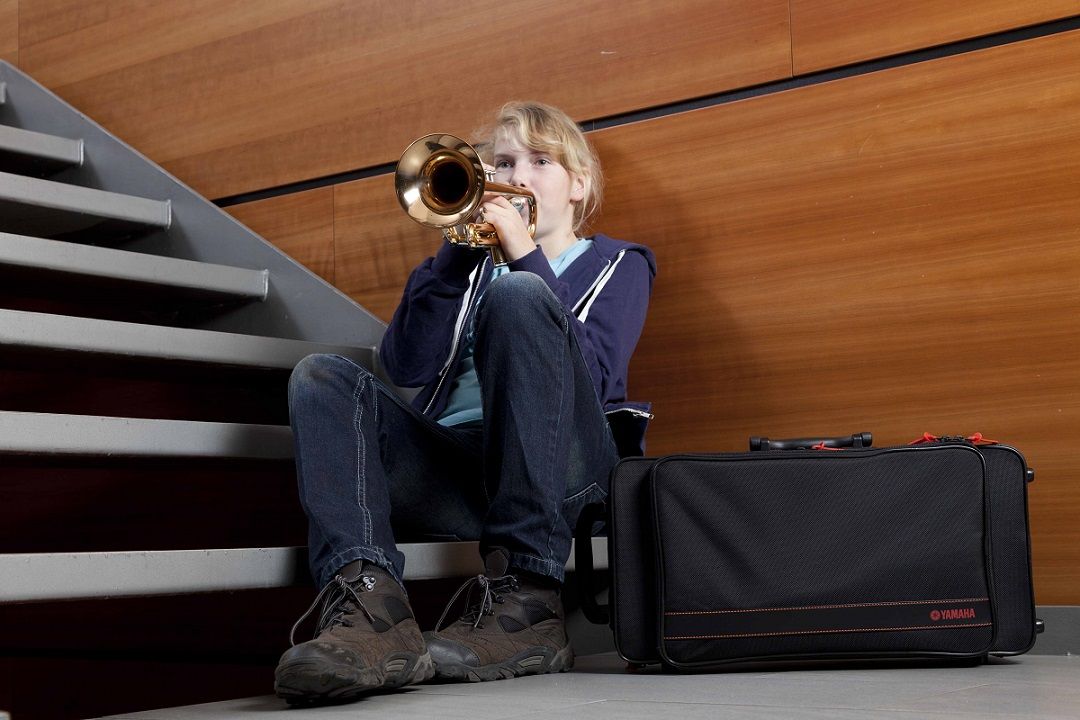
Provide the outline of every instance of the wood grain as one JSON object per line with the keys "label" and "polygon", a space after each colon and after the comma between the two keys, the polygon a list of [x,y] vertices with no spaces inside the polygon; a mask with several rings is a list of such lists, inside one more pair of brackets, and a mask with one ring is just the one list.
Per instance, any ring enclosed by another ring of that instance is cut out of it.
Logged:
{"label": "wood grain", "polygon": [[335,204],[338,287],[374,314],[385,321],[389,321],[400,300],[405,283],[412,269],[425,258],[434,254],[443,241],[440,231],[423,227],[409,219],[399,205],[394,190],[393,176],[387,175],[336,186]]}
{"label": "wood grain", "polygon": [[19,53],[19,6],[20,0],[0,0],[0,59],[8,62],[14,65],[18,65]]}
{"label": "wood grain", "polygon": [[1071,444],[1080,427],[1080,223],[1080,31],[795,90],[594,134],[610,180],[602,227],[612,234],[646,242],[656,250],[660,269],[646,329],[631,367],[630,396],[656,402],[649,451],[741,450],[752,433],[777,437],[874,431],[879,445],[907,442],[925,431],[941,434],[979,431],[1020,447],[1038,473],[1031,506],[1038,600],[1050,604],[1080,602],[1079,460]]}
{"label": "wood grain", "polygon": [[558,104],[580,121],[790,76],[791,70],[786,0],[689,0],[674,5],[651,2],[473,0],[465,6],[452,2],[400,3],[318,0],[278,0],[270,4],[241,0],[195,0],[183,3],[146,3],[134,1],[22,0],[21,66],[46,85],[208,197],[215,198],[392,161],[417,136],[440,129],[467,134],[500,103],[514,97],[532,97]]}
{"label": "wood grain", "polygon": [[326,187],[232,206],[225,208],[228,213],[323,278],[333,284],[335,277],[334,224],[334,188]]}
{"label": "wood grain", "polygon": [[1009,0],[969,0],[958,2],[942,2],[933,0],[790,0],[793,65],[795,75],[933,46],[1080,14],[1080,0],[1032,0],[1028,3]]}

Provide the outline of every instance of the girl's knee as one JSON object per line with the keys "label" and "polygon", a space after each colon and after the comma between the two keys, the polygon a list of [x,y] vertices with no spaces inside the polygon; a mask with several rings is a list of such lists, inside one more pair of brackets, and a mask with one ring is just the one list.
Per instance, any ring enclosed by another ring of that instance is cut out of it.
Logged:
{"label": "girl's knee", "polygon": [[329,354],[313,354],[305,357],[295,366],[289,380],[289,393],[290,403],[302,397],[308,397],[344,381],[351,376],[353,384],[358,374],[370,374],[366,369],[341,356]]}
{"label": "girl's knee", "polygon": [[531,318],[539,316],[553,316],[559,307],[559,303],[545,281],[536,274],[528,272],[511,272],[494,280],[484,293],[478,313],[477,324],[485,324],[495,322],[513,327],[522,327]]}

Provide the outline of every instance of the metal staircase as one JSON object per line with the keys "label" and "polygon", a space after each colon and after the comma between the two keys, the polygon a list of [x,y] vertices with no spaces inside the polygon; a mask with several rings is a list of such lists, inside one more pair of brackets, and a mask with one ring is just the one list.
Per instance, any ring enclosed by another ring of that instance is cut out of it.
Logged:
{"label": "metal staircase", "polygon": [[[0,62],[0,499],[5,491],[2,469],[10,462],[24,476],[14,495],[27,492],[26,484],[51,481],[49,467],[154,461],[212,476],[217,463],[275,462],[278,476],[291,475],[293,448],[282,389],[296,362],[311,353],[339,353],[379,373],[376,348],[386,326],[370,313],[9,64]],[[62,520],[47,507],[28,521],[21,509],[0,503],[0,603],[288,587],[305,578],[304,547],[263,544],[253,547],[195,545],[182,535],[177,546],[157,537],[147,547],[114,531],[104,540],[56,530]],[[161,384],[180,383],[180,396],[204,383],[272,388],[274,401],[239,411],[211,397],[189,404],[173,392],[148,402],[134,401],[131,414],[102,413],[100,405],[126,407],[122,395],[142,392],[113,384],[128,376]],[[409,580],[470,575],[481,570],[475,543],[403,543]],[[35,377],[33,388],[4,387],[4,367]],[[286,493],[278,485],[279,505],[303,522],[291,480]],[[125,499],[119,520],[161,511]],[[605,539],[593,540],[599,567],[606,565]],[[38,463],[45,471],[27,481],[25,469]],[[35,388],[61,389],[39,398]],[[94,386],[80,394],[79,382]]]}
{"label": "metal staircase", "polygon": [[[163,401],[132,400],[132,417],[102,413],[93,391],[80,404],[78,384],[95,382],[99,399],[125,374],[167,387],[176,375],[191,387],[224,373],[228,384],[273,387],[280,406],[289,371],[308,353],[337,353],[373,369],[384,323],[9,64],[0,63],[0,366],[20,377],[49,375],[48,385],[73,387],[61,413],[35,406],[33,393],[10,380],[0,390],[0,464],[33,465],[124,462],[154,459],[172,464],[217,462],[292,461],[292,440],[284,410],[247,412],[255,421],[233,422],[228,400],[201,399],[195,420]],[[0,529],[0,602],[230,589],[287,585],[302,574],[301,552],[293,547],[204,550],[119,547],[84,553],[78,537],[59,543],[64,552],[15,552],[36,546],[33,538],[8,536]],[[130,507],[128,513],[154,512],[151,508]],[[42,533],[57,531],[45,521]]]}

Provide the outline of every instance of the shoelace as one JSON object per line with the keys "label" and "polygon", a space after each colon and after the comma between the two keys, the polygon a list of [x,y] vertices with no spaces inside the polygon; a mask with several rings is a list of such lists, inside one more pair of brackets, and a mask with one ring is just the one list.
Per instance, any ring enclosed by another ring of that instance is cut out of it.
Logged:
{"label": "shoelace", "polygon": [[[442,628],[446,617],[460,595],[468,588],[469,592],[466,605],[467,611],[461,616],[460,621],[471,623],[474,629],[483,629],[482,619],[486,615],[494,615],[493,604],[503,602],[503,593],[516,591],[521,588],[518,579],[513,575],[505,575],[493,578],[481,574],[466,581],[454,594],[445,608],[435,628],[436,633]],[[472,590],[477,584],[481,588],[481,594],[479,600],[473,603],[467,602],[472,594]]]}
{"label": "shoelace", "polygon": [[375,618],[367,609],[353,585],[339,574],[318,593],[312,604],[296,622],[290,631],[290,645],[295,646],[295,631],[312,613],[320,602],[325,602],[315,632],[316,637],[323,629],[334,624],[341,624],[349,626],[349,622],[344,616],[351,613],[352,608],[347,604],[350,600],[361,610],[369,622],[375,623]]}

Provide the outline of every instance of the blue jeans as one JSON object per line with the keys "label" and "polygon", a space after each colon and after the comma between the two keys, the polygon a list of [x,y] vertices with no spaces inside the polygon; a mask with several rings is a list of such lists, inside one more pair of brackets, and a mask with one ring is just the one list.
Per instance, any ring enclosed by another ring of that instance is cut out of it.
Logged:
{"label": "blue jeans", "polygon": [[405,556],[396,548],[395,539],[479,540],[482,555],[495,546],[509,551],[511,567],[562,580],[575,522],[583,506],[606,498],[610,470],[618,459],[615,444],[564,307],[538,275],[517,271],[495,279],[487,289],[477,311],[474,359],[482,395],[483,425],[444,427],[406,404],[365,369],[338,355],[312,355],[299,362],[290,380],[289,397],[301,502],[309,521],[309,559],[313,578],[321,588],[345,565],[359,558],[377,564],[402,581]]}

